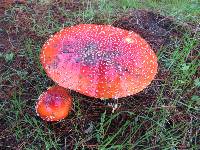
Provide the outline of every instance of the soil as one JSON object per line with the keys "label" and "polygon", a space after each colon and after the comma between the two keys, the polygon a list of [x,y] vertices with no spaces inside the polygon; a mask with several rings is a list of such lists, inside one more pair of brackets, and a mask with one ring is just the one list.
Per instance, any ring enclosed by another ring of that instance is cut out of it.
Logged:
{"label": "soil", "polygon": [[[112,100],[105,101],[88,97],[75,92],[71,91],[72,97],[78,97],[83,116],[73,120],[59,123],[52,127],[56,134],[60,135],[62,137],[66,136],[73,146],[74,137],[80,136],[70,131],[71,124],[80,124],[80,132],[85,130],[91,122],[98,122],[102,113],[106,111],[107,115],[112,113],[112,107],[107,104],[110,103],[117,104],[120,106],[114,111],[117,112],[130,110],[136,113],[136,114],[145,113],[145,108],[156,104],[157,97],[160,92],[160,86],[169,75],[170,72],[159,67],[160,69],[155,79],[150,86],[138,94],[116,100],[110,99]],[[158,13],[145,10],[134,10],[129,14],[114,21],[112,25],[124,29],[133,31],[140,34],[145,39],[146,39],[153,48],[155,52],[159,51],[163,47],[173,45],[174,41],[173,38],[180,38],[187,29],[187,28],[176,24],[173,18],[163,16]],[[43,78],[42,74],[39,71],[35,64],[30,64],[28,58],[18,55],[18,52],[23,45],[21,43],[22,38],[18,37],[31,37],[39,42],[44,41],[46,37],[40,37],[32,31],[27,30],[28,20],[25,20],[27,15],[20,11],[21,18],[18,18],[21,23],[18,30],[15,25],[5,20],[10,16],[3,15],[8,6],[6,5],[0,7],[0,14],[3,19],[0,23],[0,53],[5,54],[11,52],[15,54],[14,60],[11,62],[6,62],[4,58],[0,57],[0,74],[4,74],[8,70],[8,66],[16,70],[20,69],[24,70],[25,69],[28,74],[32,74],[32,72],[38,72],[38,78]],[[18,87],[22,86],[26,88],[26,92],[22,94],[21,99],[27,99],[26,104],[31,106],[35,103],[30,99],[39,95],[33,95],[29,93],[37,93],[32,85],[36,84],[34,80],[29,82],[23,79],[18,74],[14,74],[9,77],[13,80],[12,85],[8,79],[3,79],[0,91],[0,99],[4,101],[9,101],[16,91],[19,91]],[[11,135],[1,140],[5,146],[17,147],[15,146],[20,144],[16,141],[14,136]],[[9,131],[5,131],[6,127],[4,119],[0,120],[1,125],[0,130],[3,134],[10,134]],[[121,115],[113,124],[122,122],[127,119],[127,115]],[[143,128],[144,131],[137,131],[140,136],[150,126],[147,122]],[[77,8],[77,5],[66,5],[66,9],[72,10]],[[26,112],[36,117],[36,114],[29,108],[27,108]],[[167,89],[163,93],[167,97],[171,96]],[[171,121],[171,122],[180,121],[175,115]],[[47,86],[55,84],[49,79]],[[62,22],[65,18],[59,17],[58,20]],[[89,144],[96,143],[92,139]],[[79,7],[83,7],[80,3]],[[37,6],[29,6],[33,8]],[[56,8],[53,8],[56,12]],[[23,30],[23,33],[19,32]],[[187,116],[185,116],[186,120]],[[54,16],[61,16],[57,15]]]}
{"label": "soil", "polygon": [[116,20],[113,24],[113,26],[128,30],[134,31],[135,32],[142,36],[151,46],[154,50],[156,52],[162,48],[164,46],[173,45],[173,42],[174,38],[179,38],[191,28],[192,27],[188,25],[183,26],[176,24],[175,20],[171,17],[166,17],[161,15],[157,12],[154,12],[146,10],[132,10],[129,15],[121,18],[122,19]]}

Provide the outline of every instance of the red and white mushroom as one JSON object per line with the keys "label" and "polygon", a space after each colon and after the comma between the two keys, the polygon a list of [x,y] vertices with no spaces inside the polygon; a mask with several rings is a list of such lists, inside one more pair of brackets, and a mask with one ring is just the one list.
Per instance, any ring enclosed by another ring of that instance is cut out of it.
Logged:
{"label": "red and white mushroom", "polygon": [[48,76],[61,86],[79,92],[88,96],[105,99],[108,98],[119,98],[138,93],[148,86],[154,78],[157,72],[157,57],[147,42],[136,33],[107,25],[83,24],[65,28],[50,38],[43,46],[40,57],[41,62]]}
{"label": "red and white mushroom", "polygon": [[46,91],[41,94],[36,105],[36,109],[37,115],[41,117],[43,120],[48,121],[58,121],[67,117],[71,109],[72,105],[72,100],[65,88],[58,86],[54,86],[52,87],[51,87]]}

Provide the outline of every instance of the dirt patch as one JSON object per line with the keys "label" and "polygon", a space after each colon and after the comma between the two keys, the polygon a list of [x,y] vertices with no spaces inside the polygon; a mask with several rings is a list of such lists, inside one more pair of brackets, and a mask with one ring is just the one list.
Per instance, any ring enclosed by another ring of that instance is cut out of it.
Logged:
{"label": "dirt patch", "polygon": [[[9,70],[7,69],[11,69],[15,70],[18,64],[12,63],[10,61],[18,60],[17,52],[19,51],[21,47],[20,36],[21,34],[16,32],[15,27],[6,21],[6,18],[3,18],[3,16],[0,22],[0,55],[1,53],[0,60],[0,73],[2,76],[2,78],[0,90],[0,99],[9,99],[13,92],[15,88],[15,86],[10,83],[10,79],[17,82],[19,80],[18,76],[14,75],[15,74],[11,75],[5,73]],[[9,58],[5,58],[9,56],[11,57]],[[10,76],[10,78],[6,78],[9,76]]]}
{"label": "dirt patch", "polygon": [[135,11],[131,11],[129,15],[120,19],[115,21],[113,24],[113,26],[128,30],[130,30],[135,32],[142,36],[153,48],[156,51],[160,50],[163,46],[173,45],[173,40],[176,38],[180,38],[185,33],[189,30],[189,25],[184,27],[180,25],[176,24],[175,20],[171,17],[167,17],[163,16],[158,13],[150,11],[144,10],[133,10]]}

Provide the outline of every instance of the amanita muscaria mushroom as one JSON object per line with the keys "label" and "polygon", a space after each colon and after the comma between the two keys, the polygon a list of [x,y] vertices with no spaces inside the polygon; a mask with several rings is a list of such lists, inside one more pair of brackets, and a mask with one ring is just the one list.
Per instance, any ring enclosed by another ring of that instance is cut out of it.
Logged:
{"label": "amanita muscaria mushroom", "polygon": [[64,28],[49,39],[44,45],[41,51],[40,60],[48,76],[61,86],[79,92],[88,96],[105,99],[108,98],[117,98],[124,97],[138,93],[148,86],[154,78],[157,72],[157,57],[147,42],[136,33],[118,28],[108,25],[82,24],[75,26]]}
{"label": "amanita muscaria mushroom", "polygon": [[39,117],[40,116],[43,120],[50,121],[58,121],[65,118],[67,116],[68,116],[70,109],[71,111],[72,101],[70,96],[68,93],[65,88],[58,86],[54,86],[52,87],[51,87],[46,91],[41,94],[36,105],[36,111]]}

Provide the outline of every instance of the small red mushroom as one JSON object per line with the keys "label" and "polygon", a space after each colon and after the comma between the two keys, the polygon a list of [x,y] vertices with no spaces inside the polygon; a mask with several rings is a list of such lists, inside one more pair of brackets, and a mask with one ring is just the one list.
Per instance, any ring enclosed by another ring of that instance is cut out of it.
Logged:
{"label": "small red mushroom", "polygon": [[36,105],[36,109],[37,115],[41,117],[43,120],[48,121],[58,121],[65,118],[67,115],[68,117],[69,112],[71,109],[72,104],[72,100],[65,88],[58,86],[54,86],[52,87],[51,87],[41,94]]}
{"label": "small red mushroom", "polygon": [[40,60],[48,76],[51,78],[61,86],[79,92],[88,96],[105,99],[108,98],[117,98],[124,97],[138,93],[148,86],[154,78],[157,72],[157,57],[147,42],[136,33],[107,25],[83,24],[65,28],[50,38],[44,45],[41,51]]}

